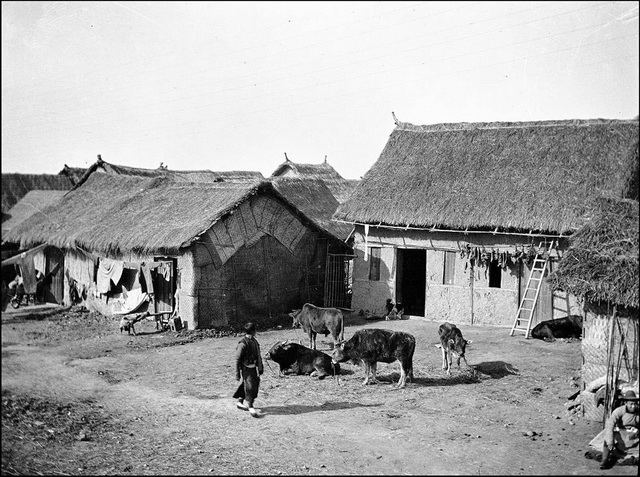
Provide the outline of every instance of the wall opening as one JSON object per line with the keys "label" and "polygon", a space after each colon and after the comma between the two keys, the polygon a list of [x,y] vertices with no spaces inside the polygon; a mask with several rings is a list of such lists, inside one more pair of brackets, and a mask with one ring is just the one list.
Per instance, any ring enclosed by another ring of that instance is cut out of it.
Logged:
{"label": "wall opening", "polygon": [[396,298],[397,303],[402,304],[405,314],[417,316],[425,316],[426,265],[426,250],[422,249],[404,249],[398,248],[397,253]]}

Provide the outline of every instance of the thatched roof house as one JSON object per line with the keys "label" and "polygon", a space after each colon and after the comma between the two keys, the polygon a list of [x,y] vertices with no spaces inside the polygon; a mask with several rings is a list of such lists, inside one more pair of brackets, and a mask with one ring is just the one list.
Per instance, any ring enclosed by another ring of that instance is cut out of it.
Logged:
{"label": "thatched roof house", "polygon": [[[329,252],[344,253],[351,250],[343,241],[303,212],[276,189],[272,183],[251,174],[232,174],[221,180],[224,175],[209,171],[168,173],[164,169],[154,173],[133,174],[132,168],[109,165],[102,163],[87,172],[80,183],[55,206],[45,210],[27,224],[21,223],[9,232],[5,240],[19,243],[23,250],[45,242],[65,251],[65,303],[70,299],[67,287],[79,285],[79,295],[102,312],[118,312],[108,306],[121,300],[132,287],[155,290],[154,312],[176,312],[192,329],[233,324],[250,316],[262,325],[273,319],[284,316],[307,301],[323,304],[323,291],[326,257]],[[107,279],[104,291],[96,278],[102,263],[112,264],[113,260],[136,273],[111,284]],[[151,267],[150,275],[144,275],[144,266]]]}
{"label": "thatched roof house", "polygon": [[[585,215],[603,194],[621,198],[638,199],[638,120],[595,120],[574,120],[416,125],[398,121],[378,159],[346,201],[339,206],[333,219],[355,225],[355,245],[362,262],[355,265],[354,308],[382,311],[385,296],[408,306],[407,313],[434,319],[463,323],[480,323],[508,326],[512,324],[530,272],[530,260],[542,243],[551,268],[566,247],[566,238],[583,226]],[[570,313],[576,299],[556,294],[543,282],[535,315],[536,321]]]}
{"label": "thatched roof house", "polygon": [[56,175],[50,174],[32,174],[10,173],[2,173],[2,213],[4,217],[13,206],[31,190],[50,190],[65,191],[69,190],[73,187],[74,183],[68,176],[61,174]]}
{"label": "thatched roof house", "polygon": [[352,229],[352,225],[332,221],[332,217],[339,204],[338,202],[323,180],[306,178],[282,177],[278,177],[271,180],[276,189],[280,193],[303,212],[308,217],[323,228],[336,237],[346,241],[350,234]]}
{"label": "thatched roof house", "polygon": [[34,214],[51,205],[56,203],[67,191],[63,190],[31,190],[14,205],[7,213],[8,218],[2,222],[2,232],[3,240],[7,233],[14,227]]}
{"label": "thatched roof house", "polygon": [[638,120],[559,120],[555,121],[442,124],[418,126],[407,123],[398,123],[377,161],[366,174],[347,202],[339,207],[333,218],[348,222],[437,229],[542,232],[568,235],[582,226],[582,217],[593,205],[594,200],[607,192],[617,197],[638,198],[638,192]]}
{"label": "thatched roof house", "polygon": [[271,179],[282,178],[294,178],[314,180],[320,180],[324,182],[339,203],[344,202],[348,197],[359,181],[344,179],[325,159],[323,163],[317,164],[307,164],[295,163],[289,160],[285,153],[285,161],[277,167],[270,177]]}
{"label": "thatched roof house", "polygon": [[112,164],[102,160],[101,155],[98,155],[97,161],[88,168],[76,185],[80,186],[95,172],[102,172],[110,175],[144,177],[154,178],[163,177],[174,181],[191,182],[203,182],[207,183],[211,182],[234,181],[253,181],[258,179],[264,179],[263,175],[257,171],[233,171],[189,170],[171,170],[165,167],[161,166],[156,169],[148,169]]}
{"label": "thatched roof house", "polygon": [[[582,402],[584,414],[594,420],[606,418],[615,405],[616,390],[620,390],[629,383],[638,392],[639,323],[638,312],[640,308],[639,271],[640,263],[638,254],[640,245],[639,206],[638,200],[604,198],[597,200],[597,208],[589,215],[584,226],[569,239],[569,247],[559,263],[556,271],[548,278],[553,289],[568,292],[580,298],[584,307],[582,351],[583,357],[582,373],[583,383]],[[599,381],[602,386],[601,390],[589,384]]]}
{"label": "thatched roof house", "polygon": [[[62,248],[81,248],[107,254],[129,251],[140,253],[173,253],[192,244],[211,226],[251,196],[268,190],[287,202],[292,207],[296,207],[267,181],[211,182],[184,182],[165,177],[120,176],[116,181],[110,174],[97,173],[91,175],[81,186],[65,196],[62,201],[28,223],[18,225],[5,236],[6,241],[19,241],[23,249],[46,243]],[[305,216],[305,220],[321,229],[310,217]],[[291,198],[293,194],[290,189],[280,185]],[[319,218],[319,211],[309,209]]]}

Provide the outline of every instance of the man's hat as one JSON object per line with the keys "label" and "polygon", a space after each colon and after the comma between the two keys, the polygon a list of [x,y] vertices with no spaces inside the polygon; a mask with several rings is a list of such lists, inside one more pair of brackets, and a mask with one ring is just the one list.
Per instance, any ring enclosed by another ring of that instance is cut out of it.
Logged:
{"label": "man's hat", "polygon": [[620,399],[629,401],[630,400],[635,400],[637,401],[639,399],[636,393],[632,390],[626,390],[620,397]]}
{"label": "man's hat", "polygon": [[255,324],[251,322],[249,322],[244,325],[245,332],[248,334],[253,334],[256,330]]}

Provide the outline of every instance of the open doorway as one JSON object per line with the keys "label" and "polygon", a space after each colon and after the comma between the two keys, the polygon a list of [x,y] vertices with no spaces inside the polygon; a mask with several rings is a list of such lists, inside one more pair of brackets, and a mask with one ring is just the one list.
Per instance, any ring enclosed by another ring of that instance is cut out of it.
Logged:
{"label": "open doorway", "polygon": [[404,309],[404,315],[425,316],[426,265],[426,250],[422,249],[404,249],[398,248],[397,253],[396,297],[397,303],[401,304]]}

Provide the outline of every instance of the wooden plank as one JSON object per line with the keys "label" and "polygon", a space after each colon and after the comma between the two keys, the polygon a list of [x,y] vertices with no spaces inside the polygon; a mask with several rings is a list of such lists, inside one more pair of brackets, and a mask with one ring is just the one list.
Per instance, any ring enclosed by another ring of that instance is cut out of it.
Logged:
{"label": "wooden plank", "polygon": [[291,245],[294,238],[291,234],[295,231],[291,227],[292,222],[297,221],[297,218],[287,210],[286,212],[281,215],[274,229],[274,237],[282,243],[288,249],[292,252]]}
{"label": "wooden plank", "polygon": [[295,223],[297,230],[291,242],[290,246],[290,250],[296,255],[298,245],[300,244],[307,231],[307,227],[298,220]]}
{"label": "wooden plank", "polygon": [[266,223],[264,219],[264,212],[268,199],[264,197],[253,197],[250,202],[250,207],[255,220],[257,228],[261,230],[266,230]]}
{"label": "wooden plank", "polygon": [[223,264],[235,253],[235,249],[233,246],[231,238],[224,223],[222,222],[218,222],[209,230],[213,234],[212,241],[222,263]]}
{"label": "wooden plank", "polygon": [[247,200],[240,205],[238,209],[238,214],[243,223],[244,228],[245,232],[245,242],[247,242],[256,235],[258,231],[258,227],[252,210]]}
{"label": "wooden plank", "polygon": [[236,213],[226,217],[224,223],[231,239],[231,243],[233,244],[234,251],[238,249],[245,244],[245,234],[244,227],[240,218]]}

